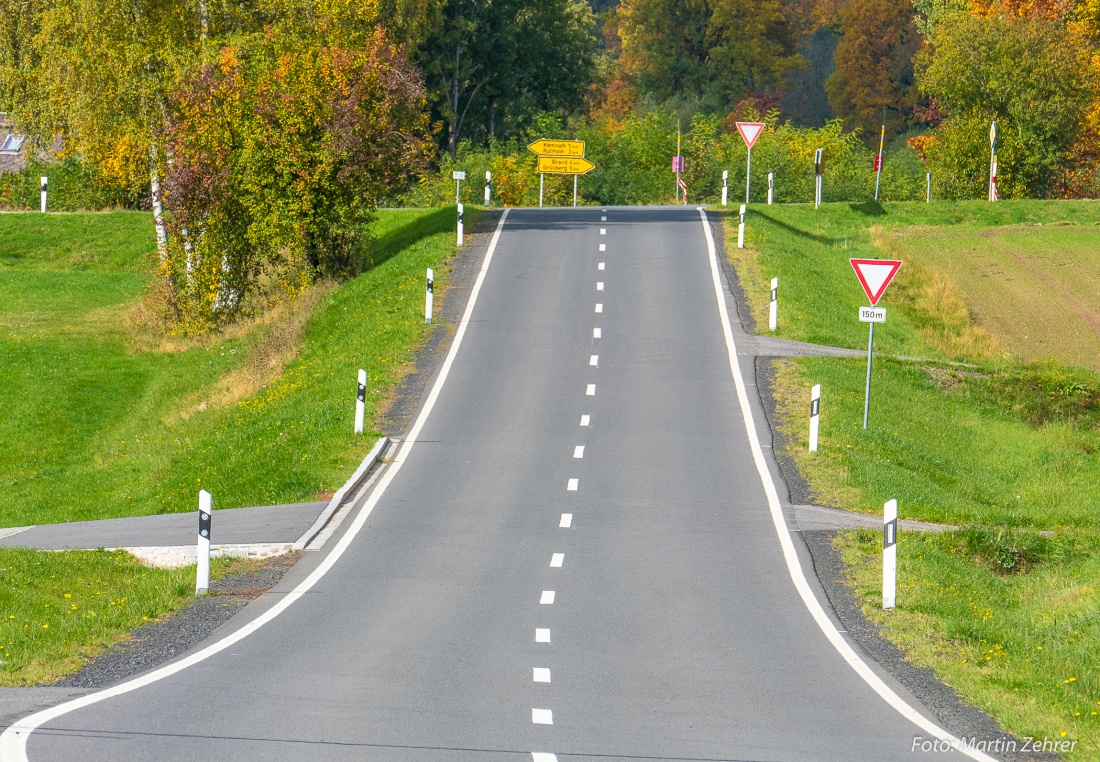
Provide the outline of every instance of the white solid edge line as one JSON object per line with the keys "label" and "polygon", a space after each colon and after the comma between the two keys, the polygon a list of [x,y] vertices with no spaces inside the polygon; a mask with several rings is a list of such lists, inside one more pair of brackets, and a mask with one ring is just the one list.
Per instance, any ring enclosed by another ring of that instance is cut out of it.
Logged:
{"label": "white solid edge line", "polygon": [[33,714],[9,726],[0,737],[0,762],[27,762],[27,742],[31,734],[42,725],[68,713],[149,685],[199,663],[239,642],[273,620],[304,595],[323,578],[350,546],[411,451],[436,402],[460,347],[509,211],[505,209],[497,225],[451,347],[441,367],[439,375],[413,427],[395,455],[389,467],[345,534],[313,572],[280,601],[255,619],[224,638],[185,658],[137,678],[126,681],[110,688],[83,696]]}
{"label": "white solid edge line", "polygon": [[771,515],[789,573],[802,601],[829,642],[861,678],[893,708],[920,728],[974,759],[983,762],[998,762],[994,758],[974,749],[967,748],[960,739],[930,721],[913,708],[882,680],[859,656],[844,639],[830,620],[807,582],[782,511],[776,487],[766,463],[756,428],[744,381],[742,377],[718,268],[715,243],[705,211],[698,207],[704,229],[710,262],[710,267],[730,365],[755,464],[766,494]]}

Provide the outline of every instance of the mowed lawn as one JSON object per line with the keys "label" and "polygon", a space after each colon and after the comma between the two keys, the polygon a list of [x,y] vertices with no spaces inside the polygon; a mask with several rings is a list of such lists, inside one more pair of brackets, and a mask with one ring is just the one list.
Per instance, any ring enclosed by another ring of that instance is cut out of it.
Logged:
{"label": "mowed lawn", "polygon": [[[381,211],[369,270],[342,286],[322,285],[300,309],[287,309],[284,320],[262,321],[208,340],[153,341],[132,323],[133,310],[143,290],[154,249],[151,218],[141,213],[50,215],[0,214],[0,383],[6,391],[0,399],[0,527],[192,510],[200,487],[210,490],[220,508],[311,500],[340,486],[374,441],[352,433],[356,371],[362,366],[369,375],[368,422],[423,335],[423,282],[425,267],[435,267],[440,285],[446,281],[445,262],[453,251],[453,210]],[[267,355],[279,360],[272,371]]]}
{"label": "mowed lawn", "polygon": [[[785,447],[821,504],[880,514],[884,500],[898,499],[900,516],[957,525],[960,529],[936,535],[900,534],[898,607],[881,611],[881,532],[842,532],[836,542],[849,567],[848,581],[870,619],[917,664],[931,668],[970,702],[993,714],[1012,734],[1076,742],[1067,760],[1100,760],[1100,537],[1100,375],[1095,358],[1100,297],[1100,202],[857,204],[773,208],[758,211],[746,250],[727,245],[761,334],[766,332],[768,278],[780,277],[780,336],[865,349],[868,329],[855,314],[865,300],[848,263],[849,257],[898,257],[906,262],[884,300],[889,320],[877,330],[869,430],[862,429],[865,360],[825,357],[779,360],[774,384]],[[822,384],[820,451],[808,453],[808,408],[811,385]]]}

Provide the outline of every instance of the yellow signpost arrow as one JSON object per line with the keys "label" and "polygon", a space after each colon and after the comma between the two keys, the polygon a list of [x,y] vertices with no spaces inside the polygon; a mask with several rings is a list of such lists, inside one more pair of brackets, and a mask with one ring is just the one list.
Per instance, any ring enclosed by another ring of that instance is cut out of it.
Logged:
{"label": "yellow signpost arrow", "polygon": [[583,158],[565,158],[540,156],[538,160],[538,169],[539,173],[580,175],[587,173],[595,168],[593,163]]}
{"label": "yellow signpost arrow", "polygon": [[559,140],[539,139],[527,147],[541,157],[583,157],[585,152],[585,145],[583,141],[573,140]]}

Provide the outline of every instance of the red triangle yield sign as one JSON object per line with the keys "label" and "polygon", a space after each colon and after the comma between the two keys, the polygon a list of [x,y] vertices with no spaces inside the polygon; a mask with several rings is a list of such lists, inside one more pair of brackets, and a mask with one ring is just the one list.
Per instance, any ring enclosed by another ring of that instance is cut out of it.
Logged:
{"label": "red triangle yield sign", "polygon": [[861,285],[872,305],[875,306],[902,265],[902,261],[898,260],[863,259],[849,259]]}
{"label": "red triangle yield sign", "polygon": [[736,125],[748,148],[751,148],[766,126],[764,123],[736,122]]}

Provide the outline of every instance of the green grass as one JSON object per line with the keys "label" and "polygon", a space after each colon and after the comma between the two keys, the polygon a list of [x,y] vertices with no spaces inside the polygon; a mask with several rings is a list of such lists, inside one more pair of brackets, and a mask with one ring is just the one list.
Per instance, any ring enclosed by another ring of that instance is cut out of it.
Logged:
{"label": "green grass", "polygon": [[0,527],[193,510],[198,488],[210,489],[219,507],[295,502],[326,494],[343,482],[374,441],[351,433],[356,371],[368,371],[368,420],[372,419],[382,395],[399,379],[417,343],[427,334],[422,314],[424,268],[434,267],[441,288],[448,278],[444,264],[453,251],[453,210],[387,210],[380,213],[367,272],[337,288],[328,288],[308,315],[303,334],[281,349],[287,357],[281,371],[257,389],[234,395],[234,381],[279,340],[280,325],[257,324],[253,330],[232,332],[222,339],[163,349],[140,339],[125,320],[145,284],[144,263],[153,248],[148,216],[126,213],[100,215],[0,215],[0,382],[5,388],[0,417]]}
{"label": "green grass", "polygon": [[[963,532],[938,535],[900,534],[898,545],[898,608],[888,612],[881,611],[881,533],[864,530],[840,535],[837,544],[849,569],[849,584],[864,603],[864,613],[919,666],[934,668],[939,676],[972,703],[996,716],[1005,729],[1017,735],[1077,741],[1075,749],[1063,757],[1070,760],[1100,760],[1100,672],[1097,668],[1097,645],[1100,640],[1100,589],[1094,584],[1100,573],[1100,538],[1095,534],[1043,538],[1033,533]],[[1020,556],[1020,546],[1031,546],[1032,562],[1026,573],[1006,573],[998,560]]]}
{"label": "green grass", "polygon": [[[766,326],[768,279],[780,277],[780,336],[861,349],[866,346],[867,326],[856,321],[856,308],[865,301],[847,259],[898,255],[906,262],[883,302],[890,309],[888,322],[878,330],[869,430],[862,430],[865,361],[835,357],[780,360],[774,385],[787,451],[809,483],[816,502],[879,514],[886,499],[898,499],[900,516],[963,527],[932,537],[903,532],[900,540],[898,609],[881,612],[881,536],[874,532],[845,532],[837,540],[849,569],[849,582],[871,620],[916,663],[933,668],[966,699],[994,715],[1013,734],[1079,741],[1069,760],[1100,760],[1100,629],[1100,589],[1095,585],[1100,562],[1100,374],[1058,363],[1079,362],[1066,350],[1082,343],[1055,321],[1040,330],[1007,330],[989,317],[996,306],[1010,317],[1045,306],[1052,282],[1077,282],[1084,314],[1100,310],[1091,279],[1092,260],[1100,258],[1100,204],[1093,202],[960,203],[758,208],[750,218],[749,248],[739,251],[727,244],[758,325]],[[821,433],[818,453],[807,453],[809,389],[822,384]],[[963,282],[954,274],[980,264],[988,269],[979,285]],[[1000,268],[1014,262],[1022,277],[996,277]],[[917,356],[921,361],[890,359],[888,355]],[[1044,227],[1005,227],[1027,222]],[[1064,220],[1079,226],[1047,226]]]}
{"label": "green grass", "polygon": [[[872,228],[877,226],[887,231],[917,225],[950,227],[956,229],[1065,221],[1092,224],[1100,222],[1100,201],[1017,201],[992,204],[986,202],[861,204],[827,204],[816,210],[811,205],[753,206],[747,219],[746,251],[727,246],[736,265],[748,267],[751,277],[743,286],[757,324],[766,327],[770,278],[779,277],[779,323],[777,335],[792,339],[852,348],[865,348],[868,328],[856,319],[857,308],[867,302],[848,261],[852,258],[886,258],[886,253],[872,243]],[[886,324],[876,328],[876,346],[886,353],[949,355],[920,335],[921,316],[892,310]],[[904,264],[880,305],[889,308],[899,303],[899,293],[913,277],[914,268]],[[736,225],[727,221],[726,241],[736,242]],[[1093,251],[1099,251],[1098,236],[1092,236]],[[1065,236],[1066,228],[1052,228]]]}
{"label": "green grass", "polygon": [[[150,622],[184,608],[194,599],[195,566],[172,570],[145,567],[125,551],[79,551],[51,552],[8,548],[0,549],[0,687],[47,684],[75,671],[126,634]],[[221,558],[212,560],[212,579],[231,573],[240,562]]]}
{"label": "green grass", "polygon": [[[936,365],[877,359],[873,379],[869,429],[862,429],[866,361],[831,358],[790,359],[782,364],[780,393],[785,413],[783,427],[800,470],[809,476],[817,502],[879,514],[886,499],[897,498],[901,517],[955,525],[982,525],[1055,529],[1063,527],[1100,528],[1100,428],[1094,425],[1095,409],[1087,390],[1079,398],[1082,421],[1069,409],[1063,417],[1043,412],[1059,400],[1050,396],[1067,371],[1047,370],[1052,377],[1028,387],[1025,379],[1043,378],[1042,370],[985,373]],[[808,389],[815,383],[822,385],[819,453],[808,454]]]}

